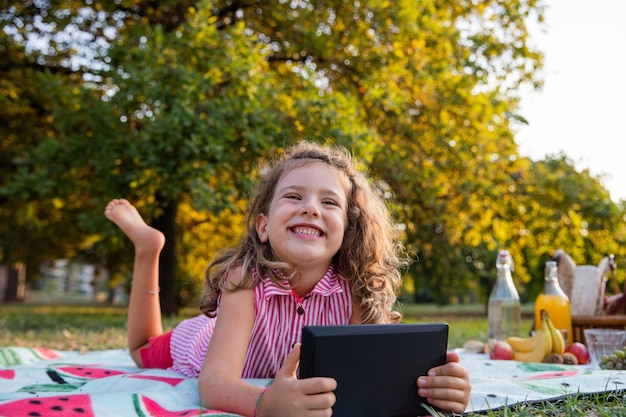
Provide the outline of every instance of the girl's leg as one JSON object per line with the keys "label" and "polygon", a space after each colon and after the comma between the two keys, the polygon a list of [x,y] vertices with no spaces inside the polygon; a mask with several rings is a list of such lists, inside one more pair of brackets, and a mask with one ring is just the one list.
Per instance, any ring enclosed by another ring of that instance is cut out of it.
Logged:
{"label": "girl's leg", "polygon": [[127,328],[128,347],[132,358],[139,367],[143,366],[139,349],[147,344],[150,337],[158,336],[163,333],[160,304],[158,292],[159,288],[158,284],[159,280],[158,271],[160,253],[166,241],[163,233],[147,225],[135,207],[125,199],[117,199],[109,202],[105,209],[105,216],[119,227],[128,237],[134,245],[135,252],[131,291],[128,311]]}

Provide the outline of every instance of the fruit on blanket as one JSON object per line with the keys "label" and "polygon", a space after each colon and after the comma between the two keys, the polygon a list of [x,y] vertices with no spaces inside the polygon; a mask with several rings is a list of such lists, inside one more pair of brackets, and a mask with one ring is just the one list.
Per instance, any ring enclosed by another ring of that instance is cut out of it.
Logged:
{"label": "fruit on blanket", "polygon": [[622,347],[624,348],[614,350],[610,355],[602,355],[599,365],[601,369],[610,369],[621,370],[626,369],[626,346]]}
{"label": "fruit on blanket", "polygon": [[79,394],[77,395],[55,396],[49,397],[27,398],[0,404],[0,415],[16,417],[43,416],[85,417],[94,417],[89,394]]}
{"label": "fruit on blanket", "polygon": [[476,353],[489,353],[488,350],[488,344],[485,343],[479,340],[472,339],[467,341],[463,343],[463,347],[466,351]]}
{"label": "fruit on blanket", "polygon": [[517,361],[528,362],[542,362],[547,355],[552,352],[552,336],[549,330],[548,323],[549,317],[547,311],[543,310],[541,312],[542,325],[540,329],[535,331],[535,334],[529,338],[520,338],[523,339],[530,339],[528,340],[520,341],[513,338],[507,338],[507,342],[513,347],[514,351],[513,359]]}
{"label": "fruit on blanket", "polygon": [[512,347],[515,352],[527,352],[531,350],[536,346],[537,340],[533,337],[507,337],[506,342]]}
{"label": "fruit on blanket", "polygon": [[586,346],[582,343],[578,342],[574,342],[565,349],[565,353],[571,353],[577,357],[578,363],[582,365],[589,363],[590,358],[588,350]]}
{"label": "fruit on blanket", "polygon": [[509,360],[513,359],[514,352],[510,344],[505,341],[497,341],[492,348],[489,353],[490,359],[501,360]]}
{"label": "fruit on blanket", "polygon": [[[525,338],[519,337],[510,337],[505,340],[510,344],[514,351],[514,359],[519,361],[530,362],[542,362],[547,361],[550,363],[562,363],[562,355],[565,351],[565,341],[562,334],[553,324],[550,319],[549,314],[546,310],[542,310],[541,313],[542,324],[539,330],[536,330],[534,336]],[[547,357],[550,353],[555,353],[555,356]]]}
{"label": "fruit on blanket", "polygon": [[578,359],[574,354],[569,352],[565,352],[563,355],[563,362],[564,364],[573,365],[578,365],[579,363]]}
{"label": "fruit on blanket", "polygon": [[547,319],[542,325],[543,329],[543,324],[547,324],[552,340],[552,352],[562,354],[565,352],[565,341],[563,335],[560,330],[556,328],[550,320],[548,312],[546,310]]}
{"label": "fruit on blanket", "polygon": [[554,352],[551,352],[553,353],[549,353],[544,359],[543,362],[546,363],[550,363],[559,364],[564,363],[564,358],[562,354]]}

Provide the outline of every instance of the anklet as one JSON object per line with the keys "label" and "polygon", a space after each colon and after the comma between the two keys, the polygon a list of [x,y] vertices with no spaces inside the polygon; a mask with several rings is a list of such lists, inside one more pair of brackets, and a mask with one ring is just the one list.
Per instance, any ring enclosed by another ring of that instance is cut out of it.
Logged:
{"label": "anklet", "polygon": [[131,282],[131,287],[137,288],[139,290],[145,293],[152,295],[158,295],[160,291],[160,286],[156,291],[145,289],[135,285],[134,282]]}

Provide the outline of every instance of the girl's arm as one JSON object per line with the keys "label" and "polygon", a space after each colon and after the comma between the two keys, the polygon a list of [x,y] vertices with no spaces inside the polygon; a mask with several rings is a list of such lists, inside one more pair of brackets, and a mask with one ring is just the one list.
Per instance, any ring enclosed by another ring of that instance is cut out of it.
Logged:
{"label": "girl's arm", "polygon": [[[203,367],[198,378],[199,393],[202,404],[208,407],[245,416],[253,416],[258,402],[257,417],[272,416],[301,416],[330,414],[331,408],[335,401],[333,392],[336,387],[336,380],[329,378],[311,378],[299,381],[295,375],[299,362],[300,345],[296,344],[285,360],[272,385],[264,393],[262,388],[250,385],[241,378],[250,336],[254,321],[254,307],[253,290],[222,291],[218,316]],[[235,270],[228,276],[237,276],[240,271]],[[232,288],[228,281],[226,287]],[[258,401],[262,391],[263,397]]]}
{"label": "girl's arm", "polygon": [[[238,290],[232,291],[224,289],[222,293],[215,327],[208,348],[204,364],[198,379],[199,393],[202,404],[214,408],[243,415],[252,415],[257,398],[261,391],[260,387],[254,387],[242,380],[241,376],[243,372],[245,357],[254,320],[253,290]],[[233,288],[230,277],[240,276],[240,269],[234,269],[229,275],[225,288]]]}

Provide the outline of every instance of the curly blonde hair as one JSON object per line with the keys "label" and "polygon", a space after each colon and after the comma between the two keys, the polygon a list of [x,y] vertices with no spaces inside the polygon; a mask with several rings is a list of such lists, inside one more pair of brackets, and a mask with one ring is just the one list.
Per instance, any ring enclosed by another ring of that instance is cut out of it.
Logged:
{"label": "curly blonde hair", "polygon": [[360,306],[361,312],[359,323],[393,323],[401,321],[401,314],[392,310],[401,281],[400,268],[408,264],[403,245],[397,240],[395,225],[385,202],[371,187],[366,177],[354,167],[351,154],[344,148],[336,146],[326,146],[304,141],[296,144],[261,170],[263,174],[256,188],[256,193],[246,216],[247,234],[237,247],[226,249],[213,260],[207,268],[203,296],[200,303],[201,312],[211,317],[216,315],[219,294],[224,288],[226,274],[236,266],[243,272],[234,289],[254,287],[251,271],[255,268],[259,276],[267,276],[279,286],[284,286],[285,276],[293,287],[299,276],[299,271],[293,266],[275,259],[269,243],[260,242],[255,226],[256,218],[261,214],[268,214],[277,184],[282,177],[295,168],[309,164],[322,162],[342,172],[347,180],[347,226],[341,247],[332,259],[335,269],[341,278],[349,281],[353,300]]}

